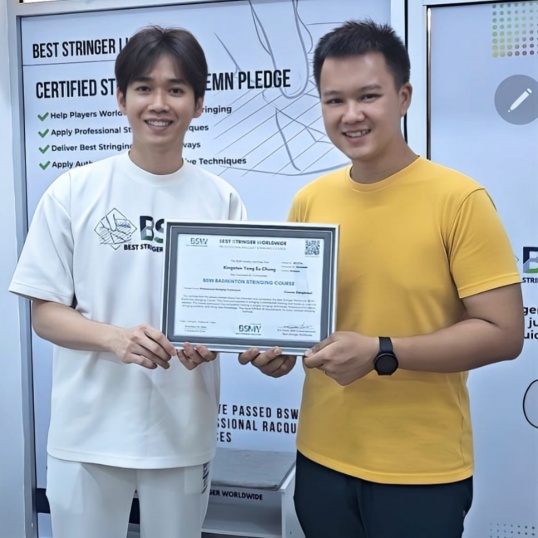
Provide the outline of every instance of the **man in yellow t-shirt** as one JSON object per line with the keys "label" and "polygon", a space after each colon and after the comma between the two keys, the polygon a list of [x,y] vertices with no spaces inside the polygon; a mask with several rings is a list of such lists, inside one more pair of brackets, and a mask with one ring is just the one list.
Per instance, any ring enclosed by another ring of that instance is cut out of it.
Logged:
{"label": "man in yellow t-shirt", "polygon": [[[306,373],[299,423],[295,502],[297,513],[307,538],[456,538],[462,536],[464,519],[471,505],[473,464],[471,423],[466,379],[468,370],[519,356],[523,341],[523,310],[519,276],[509,241],[487,192],[470,178],[414,155],[402,135],[399,125],[411,102],[410,65],[405,46],[390,27],[367,22],[349,22],[322,37],[315,50],[314,69],[326,131],[333,144],[350,158],[352,165],[320,178],[298,192],[288,219],[295,222],[339,223],[340,227],[337,304],[337,332],[307,352],[303,360]],[[241,363],[251,363],[267,374],[278,378],[293,369],[297,357],[285,356],[278,347],[262,353],[253,348],[240,356]]]}

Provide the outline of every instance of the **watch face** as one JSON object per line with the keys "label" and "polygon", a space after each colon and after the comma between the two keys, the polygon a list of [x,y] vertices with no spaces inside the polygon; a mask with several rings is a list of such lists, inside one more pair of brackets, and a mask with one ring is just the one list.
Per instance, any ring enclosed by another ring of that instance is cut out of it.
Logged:
{"label": "watch face", "polygon": [[394,373],[398,367],[398,363],[397,359],[395,355],[391,353],[380,353],[376,358],[374,366],[379,375],[390,375]]}

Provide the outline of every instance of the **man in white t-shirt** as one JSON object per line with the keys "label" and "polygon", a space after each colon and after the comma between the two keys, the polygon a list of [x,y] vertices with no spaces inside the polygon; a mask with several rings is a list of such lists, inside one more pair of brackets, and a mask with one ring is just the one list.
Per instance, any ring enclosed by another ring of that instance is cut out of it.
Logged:
{"label": "man in white t-shirt", "polygon": [[186,30],[148,27],[135,34],[118,56],[115,67],[119,108],[127,116],[133,135],[131,151],[64,173],[48,188],[38,206],[9,291],[31,298],[33,327],[38,335],[54,344],[52,403],[48,447],[47,494],[50,503],[54,538],[125,538],[133,495],[137,492],[140,505],[142,537],[150,538],[199,538],[209,495],[209,464],[215,453],[219,386],[219,359],[205,347],[186,344],[178,351],[159,330],[164,219],[242,220],[247,214],[238,193],[222,179],[185,161],[182,156],[184,138],[192,119],[201,115],[208,69],[204,53],[196,39]]}

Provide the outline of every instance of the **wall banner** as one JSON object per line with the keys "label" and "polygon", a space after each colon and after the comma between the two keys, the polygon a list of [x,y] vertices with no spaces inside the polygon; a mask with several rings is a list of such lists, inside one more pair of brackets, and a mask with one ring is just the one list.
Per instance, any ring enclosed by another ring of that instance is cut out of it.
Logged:
{"label": "wall banner", "polygon": [[538,189],[538,0],[431,8],[431,137],[432,159],[470,175],[488,190],[508,231],[523,280],[525,324],[525,343],[523,353],[516,361],[493,365],[471,372],[469,384],[475,436],[476,471],[473,507],[466,522],[466,536],[470,538],[520,536],[538,536],[538,335],[538,229],[536,225]]}
{"label": "wall banner", "polygon": [[[327,139],[320,114],[319,97],[312,78],[311,59],[317,39],[345,20],[368,17],[380,22],[390,21],[390,1],[316,0],[233,1],[28,17],[22,19],[25,148],[28,211],[31,216],[44,190],[63,171],[127,150],[131,139],[130,128],[117,108],[113,70],[115,57],[135,31],[149,24],[186,27],[199,39],[206,53],[210,70],[203,114],[192,123],[184,143],[185,158],[228,180],[240,192],[252,220],[285,221],[293,196],[300,187],[327,171],[344,166],[348,161]],[[287,377],[275,381],[238,364],[234,354],[222,357],[222,386],[218,443],[226,447],[292,451],[294,444],[303,375],[300,365]],[[45,487],[46,440],[49,416],[51,353],[49,343],[33,337],[38,487]],[[146,235],[149,242],[161,238],[157,227]]]}

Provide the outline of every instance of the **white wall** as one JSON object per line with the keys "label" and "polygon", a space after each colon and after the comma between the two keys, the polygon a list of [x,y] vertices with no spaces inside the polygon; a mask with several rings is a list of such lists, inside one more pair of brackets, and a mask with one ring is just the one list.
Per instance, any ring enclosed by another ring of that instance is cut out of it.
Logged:
{"label": "white wall", "polygon": [[1,1],[0,6],[0,116],[2,120],[2,128],[0,132],[0,203],[2,250],[0,257],[0,336],[1,347],[0,368],[0,536],[7,538],[21,538],[33,535],[31,509],[31,488],[28,478],[30,470],[24,463],[31,455],[31,445],[25,442],[24,425],[28,423],[24,409],[27,401],[23,387],[26,382],[26,368],[23,364],[20,337],[20,311],[19,300],[6,291],[17,259],[17,239],[15,191],[13,146],[13,137],[18,136],[13,128],[10,83],[10,67],[8,53],[8,10],[6,1]]}

